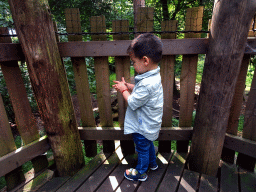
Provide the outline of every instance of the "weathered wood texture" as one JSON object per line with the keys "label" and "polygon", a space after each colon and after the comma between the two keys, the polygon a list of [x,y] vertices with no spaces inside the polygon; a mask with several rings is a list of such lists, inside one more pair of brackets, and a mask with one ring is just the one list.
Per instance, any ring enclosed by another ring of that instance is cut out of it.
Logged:
{"label": "weathered wood texture", "polygon": [[[196,116],[191,148],[191,152],[189,161],[190,169],[202,173],[210,175],[216,175],[222,151],[231,105],[236,83],[244,53],[240,50],[244,50],[246,42],[250,22],[256,10],[256,6],[255,2],[249,1],[217,1],[213,13],[211,30],[208,53],[206,57],[202,82]],[[226,17],[227,13],[230,17]]]}
{"label": "weathered wood texture", "polygon": [[[99,127],[94,128],[92,127],[78,127],[81,137],[81,139],[86,140],[93,140],[97,139],[104,140],[111,140],[109,139],[118,140],[131,140],[132,138],[132,134],[126,135],[123,134],[123,128],[117,127],[103,127],[105,128]],[[171,140],[187,140],[191,139],[192,135],[193,128],[189,127],[185,129],[186,128],[172,127],[162,127],[160,131],[158,140],[166,140],[164,141]]]}
{"label": "weathered wood texture", "polygon": [[[15,150],[16,150],[16,147],[11,130],[11,129],[6,112],[4,106],[1,94],[0,95],[0,147],[1,145],[0,152],[0,157],[2,157]],[[17,166],[13,169],[15,170],[8,170],[8,172],[4,172],[0,177],[5,175],[5,178],[8,191],[9,190],[13,189],[16,185],[18,185],[23,181],[25,180],[24,176],[22,172],[22,168],[21,166]],[[4,168],[7,165],[3,165]]]}
{"label": "weathered wood texture", "polygon": [[[17,61],[11,61],[7,62],[4,62],[0,63],[2,72],[4,76],[12,104],[14,110],[16,123],[20,134],[25,145],[26,144],[30,143],[33,141],[39,138],[39,134],[37,129],[36,124],[35,118],[32,112],[27,95],[25,87]],[[6,42],[10,43],[12,42],[10,37],[3,37],[0,39],[0,43],[2,42]],[[0,34],[2,34],[8,32],[8,28],[0,28]]]}
{"label": "weathered wood texture", "polygon": [[137,27],[137,32],[149,32],[153,31],[153,24],[154,8],[152,7],[138,7],[137,9],[138,13],[137,22],[136,21]]}
{"label": "weathered wood texture", "polygon": [[18,150],[12,152],[0,158],[0,167],[1,165],[0,173],[0,177],[10,172],[16,168],[38,156],[46,152],[50,148],[48,140],[46,136],[44,136],[38,140],[31,143],[23,147]]}
{"label": "weathered wood texture", "polygon": [[[87,127],[96,127],[95,119],[93,113],[91,98],[91,97],[88,78],[87,69],[84,57],[71,57],[71,59],[73,66],[74,76],[76,84],[76,88],[79,105],[82,126]],[[82,32],[81,27],[79,8],[72,8],[70,9],[65,9],[65,15],[67,30],[68,33],[73,33]],[[85,148],[85,152],[87,157],[92,157],[96,155],[97,153],[97,145],[96,141],[84,141]],[[82,36],[80,35],[69,35],[68,38],[69,41],[82,41]],[[77,122],[78,124],[81,122]]]}
{"label": "weathered wood texture", "polygon": [[[197,70],[198,55],[183,55],[182,66],[181,70],[180,83],[180,108],[179,127],[187,127],[192,125],[192,115],[194,108],[195,87]],[[185,26],[185,30],[197,31],[201,31],[202,29],[203,8],[201,5],[200,7],[192,8],[187,9]],[[178,141],[177,144],[177,152],[188,152],[188,141]],[[202,34],[198,33],[186,33],[184,38],[200,38]]]}
{"label": "weathered wood texture", "polygon": [[[117,56],[119,57],[115,57],[115,64],[116,70],[115,68],[116,74],[116,80],[121,81],[123,76],[127,83],[130,83],[130,58],[126,56]],[[119,126],[122,127],[124,126],[124,121],[127,104],[122,95],[120,92],[117,92],[118,106],[118,116]],[[117,21],[112,21],[113,31],[114,32],[129,32],[129,21],[127,20],[115,20]],[[121,144],[122,152],[125,154],[131,154],[135,152],[134,142],[132,140],[128,141],[120,140]],[[119,35],[113,35],[113,39],[114,41],[121,40],[129,40],[129,35],[127,34],[123,34]]]}
{"label": "weathered wood texture", "polygon": [[[254,74],[248,99],[246,104],[246,108],[244,116],[243,136],[242,137],[249,140],[256,141],[256,115],[256,74],[254,71]],[[256,158],[252,158],[242,154],[244,152],[241,152],[238,156],[237,160],[237,164],[244,168],[249,170],[254,171],[256,160]]]}
{"label": "weathered wood texture", "polygon": [[9,2],[17,33],[22,46],[23,52],[25,53],[31,82],[34,91],[41,116],[45,124],[45,128],[51,144],[54,153],[57,169],[60,175],[71,175],[78,171],[84,163],[84,161],[79,133],[77,128],[75,116],[64,67],[62,63],[57,44],[48,4],[46,1],[36,1],[32,3],[29,1],[16,1],[10,0]]}
{"label": "weathered wood texture", "polygon": [[[238,126],[240,114],[241,109],[243,101],[243,95],[245,87],[245,84],[248,67],[250,60],[250,55],[244,55],[241,66],[240,70],[235,89],[235,91],[233,99],[230,110],[230,114],[228,122],[227,130],[226,132],[230,134],[237,135],[238,130]],[[230,163],[234,163],[235,151],[231,150],[228,149],[224,147],[222,151],[222,155],[221,156],[222,160],[223,160]]]}
{"label": "weathered wood texture", "polygon": [[[172,127],[172,119],[173,99],[173,94],[174,76],[174,72],[175,56],[173,55],[164,55],[161,61],[161,66],[160,70],[163,89],[164,97],[164,105],[163,109],[162,126],[165,127]],[[177,30],[177,25],[178,21],[174,20],[170,20],[172,21],[164,21],[161,23],[161,27],[162,31],[173,31]],[[160,141],[159,144],[159,152],[171,152],[171,141]],[[176,34],[162,34],[160,39],[174,39],[176,38]]]}
{"label": "weathered wood texture", "polygon": [[[109,72],[108,57],[94,57],[94,65],[95,71],[96,85],[97,99],[99,110],[100,121],[100,125],[103,127],[111,127],[113,126],[113,122],[111,104],[110,87],[109,76]],[[91,23],[91,32],[106,32],[105,16],[104,18],[103,14],[102,16],[93,16],[90,21]],[[105,141],[107,140],[103,141],[103,150],[105,153],[109,152],[113,152],[115,149],[114,145],[114,141]],[[105,35],[92,35],[92,39],[93,41],[97,41],[99,40],[103,41],[107,40]]]}
{"label": "weathered wood texture", "polygon": [[139,13],[137,12],[139,12],[138,8],[141,7],[145,7],[145,0],[133,0],[134,17],[134,32],[138,32],[137,27],[138,15]]}

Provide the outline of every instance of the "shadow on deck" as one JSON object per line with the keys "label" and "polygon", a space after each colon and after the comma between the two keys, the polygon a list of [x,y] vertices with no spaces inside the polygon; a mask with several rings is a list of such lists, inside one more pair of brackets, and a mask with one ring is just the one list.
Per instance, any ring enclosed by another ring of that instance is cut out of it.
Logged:
{"label": "shadow on deck", "polygon": [[76,174],[72,177],[54,177],[54,171],[47,170],[33,180],[28,183],[17,191],[42,191],[51,192],[55,191],[62,192],[66,191],[71,192],[76,191],[80,192],[85,191],[100,191],[104,192],[115,191],[120,192],[145,191],[149,192],[154,191],[164,192],[171,191],[184,191],[193,192],[191,191],[208,192],[221,191],[226,192],[230,191],[234,192],[238,191],[247,192],[256,192],[256,174],[245,171],[235,165],[227,164],[223,162],[219,170],[218,177],[213,177],[200,174],[186,169],[186,159],[188,155],[187,153],[157,153],[157,162],[159,166],[159,169],[155,171],[149,171],[147,181],[143,182],[134,182],[124,179],[124,172],[125,170],[136,165],[136,154],[125,156],[125,158],[121,152],[121,148],[119,146],[114,154],[106,154],[100,153]]}

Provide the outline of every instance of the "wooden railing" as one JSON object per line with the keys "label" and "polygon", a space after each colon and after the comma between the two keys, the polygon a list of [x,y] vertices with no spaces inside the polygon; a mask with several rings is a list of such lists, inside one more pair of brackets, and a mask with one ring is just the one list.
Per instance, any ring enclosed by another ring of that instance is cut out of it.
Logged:
{"label": "wooden railing", "polygon": [[[96,140],[103,140],[104,152],[108,151],[113,151],[113,140],[120,140],[124,153],[128,153],[135,150],[124,147],[130,144],[132,139],[130,135],[123,135],[123,127],[125,108],[125,104],[122,98],[118,94],[119,112],[119,119],[120,127],[114,128],[111,113],[108,66],[108,56],[114,56],[116,60],[116,72],[118,80],[124,75],[129,82],[130,77],[130,73],[129,69],[130,63],[126,50],[131,42],[125,35],[114,36],[114,41],[106,41],[104,34],[99,36],[93,36],[93,41],[83,43],[80,35],[75,38],[69,38],[69,42],[58,43],[60,53],[61,57],[71,57],[74,68],[75,76],[80,107],[86,109],[82,118],[82,127],[78,127],[81,139],[86,141],[86,146],[93,146],[87,151],[89,156],[94,156],[96,148],[95,144]],[[0,39],[0,59],[1,69],[4,74],[11,100],[13,105],[16,118],[20,133],[25,145],[18,149],[15,146],[4,107],[0,97],[0,141],[2,150],[0,150],[0,176],[5,176],[8,186],[8,190],[14,188],[20,181],[24,181],[24,176],[17,179],[18,183],[12,183],[15,177],[21,173],[21,165],[28,161],[32,160],[36,172],[40,172],[43,169],[48,166],[46,158],[43,154],[50,148],[47,137],[40,138],[33,121],[31,110],[27,98],[19,67],[17,61],[25,59],[20,44],[11,43],[10,38],[6,37]],[[170,71],[166,74],[161,70],[163,82],[173,82],[174,75],[173,72],[175,55],[183,55],[180,103],[181,107],[180,116],[183,120],[181,126],[176,128],[171,126],[171,117],[170,106],[172,99],[165,95],[166,98],[164,108],[165,113],[163,119],[164,124],[160,132],[159,139],[159,151],[167,151],[171,149],[170,147],[161,147],[166,144],[170,145],[170,140],[182,141],[181,146],[181,150],[187,150],[188,142],[192,136],[193,129],[191,124],[194,100],[195,78],[198,54],[207,54],[208,39],[194,38],[192,34],[189,39],[173,39],[173,37],[162,37],[164,59],[163,57],[162,68]],[[241,153],[255,162],[256,155],[256,136],[248,137],[248,134],[242,138],[237,136],[237,125],[233,128],[227,131],[224,147],[228,150],[227,154],[223,153],[223,159],[234,159],[234,155],[230,154],[230,150]],[[97,92],[101,122],[102,127],[96,127],[95,123],[90,114],[93,114],[90,99],[88,78],[80,79],[87,72],[84,57],[94,57],[96,76]],[[243,70],[247,71],[248,64],[250,55],[255,54],[254,50],[256,43],[256,39],[248,39],[244,62],[245,67],[241,71],[240,79],[238,82],[236,95],[234,98],[230,121],[238,120],[241,108],[241,98],[243,94],[246,74]],[[252,133],[256,129],[247,116],[255,113],[251,107],[247,107],[245,114],[246,133]],[[95,27],[96,32],[104,32],[105,27],[104,22],[96,22],[100,19],[104,20],[104,17],[93,17],[90,24]],[[127,32],[127,21],[113,22],[114,31],[121,32]],[[254,77],[251,90],[248,101],[247,106],[252,106],[255,101],[256,77]],[[172,93],[173,84],[163,84],[164,94]],[[78,9],[71,9],[66,11],[66,19],[75,11],[79,14]],[[189,18],[196,16],[192,23],[197,23],[198,18],[203,19],[195,14],[191,14]],[[8,34],[7,29],[1,28],[1,34]],[[190,10],[198,13],[203,10],[200,8]],[[151,14],[151,11],[141,11],[141,14]],[[37,168],[43,161],[46,166]],[[192,30],[194,27],[188,26],[188,30]],[[70,29],[70,32],[81,32],[74,30]],[[98,23],[104,24],[98,27]],[[151,16],[147,17],[143,16],[140,17],[151,18]],[[191,75],[191,68],[194,68]],[[239,164],[243,165],[244,160]],[[72,17],[72,22],[76,19]],[[168,30],[173,30],[171,26]],[[30,115],[24,115],[25,112]],[[239,99],[240,103],[236,104]]]}

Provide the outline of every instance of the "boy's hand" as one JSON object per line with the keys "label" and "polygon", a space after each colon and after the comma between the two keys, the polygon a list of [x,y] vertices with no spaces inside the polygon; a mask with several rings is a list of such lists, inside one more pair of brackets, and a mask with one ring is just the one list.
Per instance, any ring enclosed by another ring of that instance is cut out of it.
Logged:
{"label": "boy's hand", "polygon": [[114,81],[112,82],[117,83],[111,87],[113,87],[118,91],[122,93],[124,91],[129,89],[127,88],[126,83],[124,77],[122,77],[122,81]]}

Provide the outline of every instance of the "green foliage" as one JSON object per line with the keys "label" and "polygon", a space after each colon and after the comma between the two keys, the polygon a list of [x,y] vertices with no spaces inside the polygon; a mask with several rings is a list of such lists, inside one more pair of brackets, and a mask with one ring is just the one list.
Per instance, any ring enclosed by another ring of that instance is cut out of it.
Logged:
{"label": "green foliage", "polygon": [[13,27],[13,20],[11,15],[10,8],[8,2],[8,0],[3,0],[1,1],[0,2],[0,27]]}

